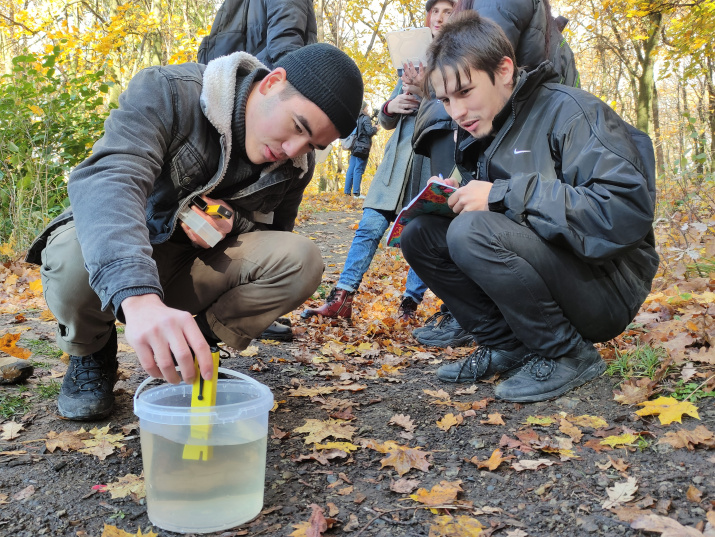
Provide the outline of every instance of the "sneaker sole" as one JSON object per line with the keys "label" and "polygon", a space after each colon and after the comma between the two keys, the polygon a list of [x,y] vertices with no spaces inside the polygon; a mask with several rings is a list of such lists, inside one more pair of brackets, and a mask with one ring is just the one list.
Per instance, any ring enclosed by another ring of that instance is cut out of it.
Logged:
{"label": "sneaker sole", "polygon": [[114,408],[114,404],[108,409],[102,412],[95,414],[88,415],[84,415],[78,412],[74,413],[63,408],[59,400],[58,402],[58,410],[60,415],[65,418],[74,421],[98,421],[103,419],[109,416],[113,412]]}
{"label": "sneaker sole", "polygon": [[[481,377],[477,379],[472,378],[454,379],[443,378],[436,374],[437,378],[442,381],[450,383],[457,383],[476,382],[483,381],[492,377]],[[521,368],[525,364],[520,364],[514,368],[504,371],[500,373],[496,373],[491,376],[499,375],[500,380],[506,380],[510,378],[516,374]]]}
{"label": "sneaker sole", "polygon": [[415,336],[416,340],[423,345],[427,346],[431,346],[440,348],[455,347],[459,347],[466,346],[474,342],[473,336],[469,335],[458,339],[447,342],[440,341],[438,342],[421,340],[419,337]]}
{"label": "sneaker sole", "polygon": [[529,396],[520,397],[518,396],[505,398],[495,394],[497,399],[511,402],[526,403],[548,401],[556,398],[568,392],[573,389],[601,376],[605,371],[607,367],[606,363],[602,359],[598,363],[594,364],[588,368],[579,376],[557,389],[545,393]]}

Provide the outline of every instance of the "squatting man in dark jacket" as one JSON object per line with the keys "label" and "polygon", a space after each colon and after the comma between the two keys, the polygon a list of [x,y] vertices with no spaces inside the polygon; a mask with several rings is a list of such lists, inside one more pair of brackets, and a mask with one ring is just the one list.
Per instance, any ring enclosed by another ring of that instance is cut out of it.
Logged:
{"label": "squatting man in dark jacket", "polygon": [[429,48],[426,79],[459,127],[456,160],[463,179],[449,200],[456,219],[424,215],[409,223],[401,238],[405,258],[427,285],[442,299],[462,327],[474,334],[479,347],[467,359],[441,366],[436,375],[444,382],[472,382],[499,374],[506,379],[495,388],[497,398],[521,403],[552,399],[602,374],[606,366],[591,342],[603,342],[617,336],[631,321],[649,292],[658,263],[652,228],[655,201],[654,156],[649,137],[624,122],[609,106],[587,92],[559,84],[549,61],[528,73],[517,69],[510,41],[496,24],[472,11],[453,16]]}
{"label": "squatting man in dark jacket", "polygon": [[[242,51],[202,65],[193,63],[145,69],[132,80],[106,122],[104,135],[94,146],[92,155],[72,172],[68,186],[71,208],[48,226],[32,247],[27,260],[40,263],[45,299],[58,321],[57,346],[72,356],[57,403],[61,416],[85,421],[107,416],[112,411],[117,367],[115,318],[126,322],[126,336],[147,373],[176,384],[180,380],[171,355],[176,359],[184,382],[193,380],[193,349],[203,378],[211,377],[212,363],[209,345],[221,341],[242,350],[279,316],[296,308],[315,291],[321,280],[323,264],[319,249],[307,238],[291,233],[304,189],[310,181],[315,148],[325,148],[336,138],[347,136],[355,127],[363,97],[363,82],[357,66],[344,52],[327,44],[312,44],[285,55],[270,72],[254,57]],[[188,207],[224,237],[212,248],[177,217]],[[220,204],[232,213],[231,218],[215,219],[201,210],[199,197],[209,204]]]}

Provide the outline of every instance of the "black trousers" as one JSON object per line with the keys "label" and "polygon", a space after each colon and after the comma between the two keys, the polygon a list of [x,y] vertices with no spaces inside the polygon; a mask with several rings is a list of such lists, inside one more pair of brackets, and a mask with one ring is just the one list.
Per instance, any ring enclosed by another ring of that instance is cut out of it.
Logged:
{"label": "black trousers", "polygon": [[606,341],[620,334],[632,319],[632,314],[606,273],[597,265],[586,262],[567,250],[545,241],[527,227],[514,222],[502,214],[485,211],[464,212],[453,219],[424,214],[409,223],[402,235],[402,250],[410,266],[437,296],[442,299],[462,327],[474,335],[479,344],[510,349],[522,343],[532,351],[547,357],[557,358],[571,354],[584,338],[593,342]]}

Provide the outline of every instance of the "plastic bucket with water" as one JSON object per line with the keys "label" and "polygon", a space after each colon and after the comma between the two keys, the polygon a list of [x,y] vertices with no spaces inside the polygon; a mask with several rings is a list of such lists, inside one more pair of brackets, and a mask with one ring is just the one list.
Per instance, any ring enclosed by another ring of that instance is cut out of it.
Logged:
{"label": "plastic bucket with water", "polygon": [[[231,528],[250,520],[260,513],[263,505],[268,414],[273,405],[273,396],[268,387],[241,373],[219,367],[220,372],[235,378],[218,380],[216,406],[191,410],[191,386],[183,383],[178,385],[164,384],[144,390],[148,383],[156,379],[148,378],[138,388],[134,397],[134,412],[140,419],[141,440],[148,515],[152,524],[167,530],[184,533],[208,533]],[[210,455],[207,460],[186,459],[184,447],[187,443],[210,446]],[[208,426],[206,440],[197,440],[192,433],[192,426]]]}

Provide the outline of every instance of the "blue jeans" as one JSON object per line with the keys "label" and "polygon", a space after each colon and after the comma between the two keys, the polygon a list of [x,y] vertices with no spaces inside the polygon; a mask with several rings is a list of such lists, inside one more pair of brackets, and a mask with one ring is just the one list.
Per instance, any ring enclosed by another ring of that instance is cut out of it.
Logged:
{"label": "blue jeans", "polygon": [[352,155],[349,161],[349,166],[346,175],[344,191],[344,194],[349,195],[351,192],[351,187],[354,195],[359,196],[362,177],[366,167],[367,159],[358,156]]}
{"label": "blue jeans", "polygon": [[[352,292],[357,291],[364,275],[367,271],[374,256],[381,238],[396,215],[388,211],[378,211],[366,207],[354,237],[336,287]],[[415,302],[420,303],[427,288],[411,267],[408,272],[404,296],[412,298]]]}

